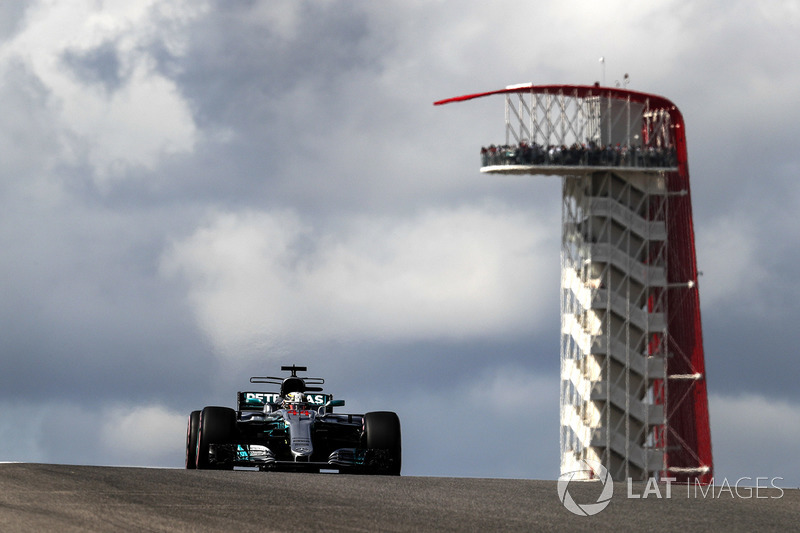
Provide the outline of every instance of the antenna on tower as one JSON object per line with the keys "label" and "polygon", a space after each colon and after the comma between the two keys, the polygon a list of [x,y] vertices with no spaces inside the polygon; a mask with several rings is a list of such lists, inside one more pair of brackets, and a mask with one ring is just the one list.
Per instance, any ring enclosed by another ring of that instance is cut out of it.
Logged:
{"label": "antenna on tower", "polygon": [[605,60],[604,56],[599,57],[599,61],[601,64],[601,74],[602,86],[605,86],[606,81],[605,76]]}

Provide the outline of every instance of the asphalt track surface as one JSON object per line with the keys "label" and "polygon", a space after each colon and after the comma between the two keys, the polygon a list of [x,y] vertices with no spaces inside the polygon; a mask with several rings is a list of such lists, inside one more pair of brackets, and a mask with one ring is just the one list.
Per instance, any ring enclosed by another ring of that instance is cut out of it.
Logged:
{"label": "asphalt track surface", "polygon": [[[555,481],[459,478],[354,476],[350,475],[207,471],[34,464],[0,464],[0,531],[295,531],[613,531],[796,531],[800,518],[800,489],[759,489],[759,498],[746,498],[746,489],[733,497],[725,490],[696,496],[685,485],[672,487],[671,498],[666,498],[663,485],[660,500],[651,492],[647,498],[629,499],[627,483],[616,483],[609,506],[594,516],[577,516],[567,511],[559,500]],[[598,483],[572,482],[567,489],[576,503],[595,503],[600,492]],[[647,486],[633,483],[631,493],[642,495]]]}

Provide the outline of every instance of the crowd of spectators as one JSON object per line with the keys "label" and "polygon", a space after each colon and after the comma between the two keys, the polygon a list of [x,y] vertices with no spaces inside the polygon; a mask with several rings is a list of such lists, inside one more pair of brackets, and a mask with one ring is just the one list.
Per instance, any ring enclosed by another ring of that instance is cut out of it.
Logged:
{"label": "crowd of spectators", "polygon": [[504,165],[585,166],[608,166],[658,168],[670,168],[678,166],[675,147],[647,147],[623,145],[602,145],[592,142],[580,145],[576,143],[568,147],[564,145],[555,145],[543,146],[536,143],[530,144],[523,141],[516,146],[503,145],[499,146],[493,145],[481,148],[481,166]]}

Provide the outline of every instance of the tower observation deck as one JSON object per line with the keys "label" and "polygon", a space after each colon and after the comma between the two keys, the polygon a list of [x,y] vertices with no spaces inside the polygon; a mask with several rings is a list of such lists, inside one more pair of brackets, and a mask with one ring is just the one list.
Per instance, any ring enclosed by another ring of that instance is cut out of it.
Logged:
{"label": "tower observation deck", "polygon": [[560,452],[562,473],[583,471],[582,459],[602,463],[614,479],[674,478],[679,481],[709,483],[713,473],[695,249],[684,120],[676,105],[661,96],[598,86],[526,84],[434,102],[439,105],[493,95],[505,95],[505,141],[481,149],[481,173],[490,174],[560,175],[562,183]]}

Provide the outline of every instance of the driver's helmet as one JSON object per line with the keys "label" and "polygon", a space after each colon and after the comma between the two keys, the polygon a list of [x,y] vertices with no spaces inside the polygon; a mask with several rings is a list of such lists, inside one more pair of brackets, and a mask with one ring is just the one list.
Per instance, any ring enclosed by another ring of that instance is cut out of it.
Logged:
{"label": "driver's helmet", "polygon": [[286,395],[284,402],[285,407],[291,406],[302,407],[305,403],[305,397],[304,393],[300,392],[291,392]]}

